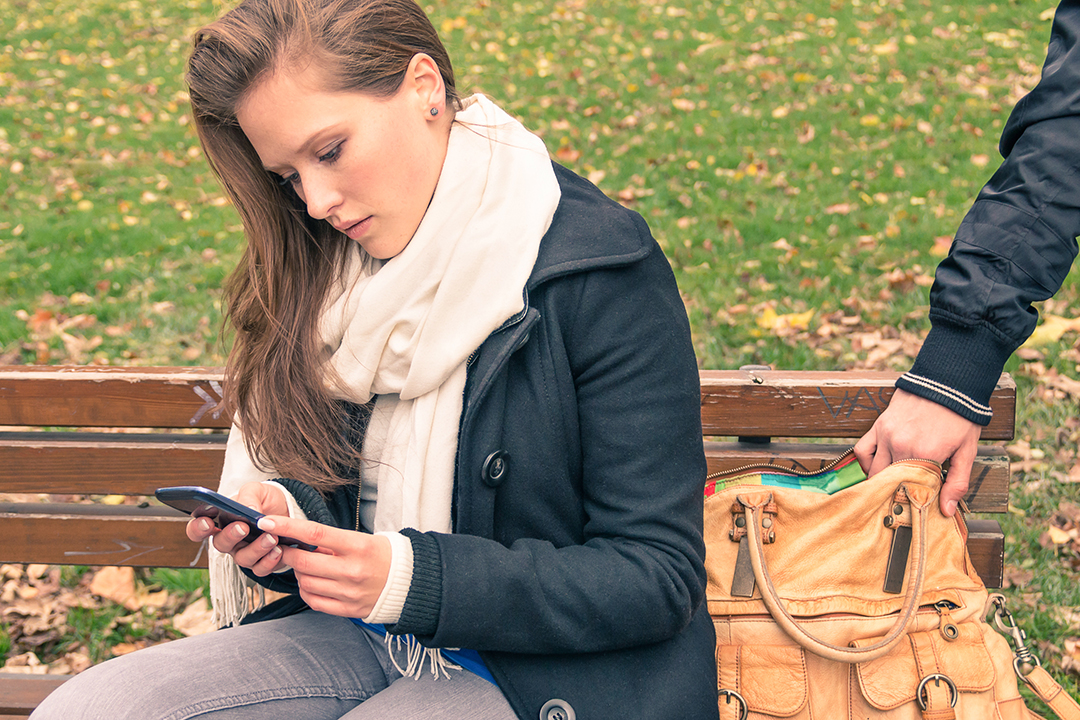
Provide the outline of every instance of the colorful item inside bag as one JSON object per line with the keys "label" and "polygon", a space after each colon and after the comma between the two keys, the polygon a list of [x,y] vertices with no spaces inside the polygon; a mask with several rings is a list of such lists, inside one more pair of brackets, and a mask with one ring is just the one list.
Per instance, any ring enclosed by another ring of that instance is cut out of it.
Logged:
{"label": "colorful item inside bag", "polygon": [[847,451],[831,464],[831,469],[820,470],[812,473],[778,468],[774,471],[767,471],[764,466],[753,466],[753,470],[762,470],[758,472],[742,472],[735,470],[711,475],[705,486],[704,493],[706,498],[735,485],[757,485],[799,489],[831,495],[861,482],[867,477],[857,462],[853,452]]}

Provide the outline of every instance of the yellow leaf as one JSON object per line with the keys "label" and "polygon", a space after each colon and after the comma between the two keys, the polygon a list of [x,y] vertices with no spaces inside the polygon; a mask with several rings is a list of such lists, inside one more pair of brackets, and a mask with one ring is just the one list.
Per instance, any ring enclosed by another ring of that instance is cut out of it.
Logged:
{"label": "yellow leaf", "polygon": [[794,313],[779,315],[771,307],[767,307],[757,319],[756,323],[761,328],[774,331],[787,329],[796,330],[806,330],[815,312],[811,310],[800,313]]}
{"label": "yellow leaf", "polygon": [[879,126],[881,122],[880,118],[877,115],[871,114],[862,117],[859,122],[862,126],[869,127],[874,127]]}
{"label": "yellow leaf", "polygon": [[1052,315],[1045,315],[1042,322],[1023,345],[1025,347],[1035,347],[1045,345],[1060,340],[1064,333],[1074,331],[1080,331],[1080,318],[1071,319]]}
{"label": "yellow leaf", "polygon": [[109,495],[102,498],[101,501],[103,504],[110,505],[119,505],[123,504],[127,497],[123,495]]}
{"label": "yellow leaf", "polygon": [[1055,526],[1050,526],[1048,529],[1050,540],[1056,545],[1061,545],[1069,543],[1071,539],[1070,535],[1064,530]]}
{"label": "yellow leaf", "polygon": [[873,53],[879,55],[896,54],[899,49],[898,44],[895,39],[889,39],[889,40],[881,44],[873,46]]}

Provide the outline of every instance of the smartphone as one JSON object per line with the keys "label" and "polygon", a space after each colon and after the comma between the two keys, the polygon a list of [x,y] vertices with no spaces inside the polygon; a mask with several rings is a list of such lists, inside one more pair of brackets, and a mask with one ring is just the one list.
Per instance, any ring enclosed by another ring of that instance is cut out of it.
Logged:
{"label": "smartphone", "polygon": [[[249,534],[244,538],[248,542],[252,542],[264,532],[257,527],[257,522],[264,515],[249,507],[216,492],[200,486],[177,486],[160,488],[155,491],[155,497],[163,503],[195,517],[206,517],[212,520],[218,528],[222,529],[234,522],[242,522],[248,526]],[[290,538],[278,536],[278,545],[311,551],[317,549],[313,546]]]}

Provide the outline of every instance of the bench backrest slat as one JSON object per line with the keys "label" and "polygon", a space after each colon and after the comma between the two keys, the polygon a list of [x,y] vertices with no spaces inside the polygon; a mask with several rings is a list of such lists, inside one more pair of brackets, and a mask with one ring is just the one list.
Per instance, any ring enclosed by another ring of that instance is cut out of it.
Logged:
{"label": "bench backrest slat", "polygon": [[81,366],[38,368],[31,366],[16,366],[0,369],[0,425],[46,427],[214,428],[229,428],[230,422],[216,407],[220,401],[222,374],[221,368],[106,368]]}
{"label": "bench backrest slat", "polygon": [[201,485],[215,487],[220,477],[227,435],[167,435],[88,433],[24,433],[0,432],[0,492],[11,493],[151,495],[157,487],[176,485]]}
{"label": "bench backrest slat", "polygon": [[[227,428],[230,422],[215,409],[220,398],[222,375],[220,368],[106,368],[88,367],[40,368],[17,366],[0,370],[0,425],[19,426],[169,428]],[[859,371],[726,371],[702,370],[702,421],[705,436],[815,437],[857,438],[867,431],[888,402],[898,373]],[[991,401],[995,418],[981,433],[984,440],[1008,440],[1014,435],[1015,386],[1010,377],[1003,376]]]}
{"label": "bench backrest slat", "polygon": [[0,504],[0,525],[4,533],[3,561],[52,564],[99,565],[126,565],[160,567],[206,567],[204,546],[189,541],[185,536],[186,515],[168,508],[134,508],[127,506],[53,504],[43,503],[34,507],[31,513],[24,504]]}
{"label": "bench backrest slat", "polygon": [[[707,436],[730,436],[858,438],[868,431],[891,398],[899,373],[860,371],[706,371],[701,371],[703,432]],[[1008,376],[1002,376],[990,401],[995,416],[980,436],[984,440],[1009,440],[1014,436],[1015,382]]]}

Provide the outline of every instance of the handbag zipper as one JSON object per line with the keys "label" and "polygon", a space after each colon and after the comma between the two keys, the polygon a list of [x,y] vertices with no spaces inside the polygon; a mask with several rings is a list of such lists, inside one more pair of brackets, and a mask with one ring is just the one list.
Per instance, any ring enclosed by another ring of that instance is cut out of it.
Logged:
{"label": "handbag zipper", "polygon": [[[712,480],[727,476],[735,476],[753,470],[767,470],[779,474],[792,475],[802,477],[810,477],[831,471],[839,465],[844,463],[855,452],[852,446],[830,461],[824,466],[816,470],[802,470],[794,468],[785,468],[769,463],[754,463],[728,470],[707,474],[706,481]],[[905,463],[928,464],[932,465],[934,470],[941,472],[942,464],[933,460],[918,458],[911,458],[897,461],[891,464]]]}

